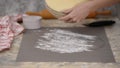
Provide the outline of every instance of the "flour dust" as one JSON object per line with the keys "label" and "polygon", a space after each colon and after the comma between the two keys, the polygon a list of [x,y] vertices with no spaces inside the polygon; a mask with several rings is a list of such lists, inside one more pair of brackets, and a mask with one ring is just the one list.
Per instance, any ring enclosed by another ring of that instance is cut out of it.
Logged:
{"label": "flour dust", "polygon": [[45,33],[41,36],[39,38],[37,42],[37,46],[35,46],[35,48],[39,48],[44,50],[48,50],[53,52],[62,53],[70,53],[81,52],[92,51],[93,46],[94,47],[93,43],[95,42],[96,38],[96,36],[88,35],[81,34],[72,32],[70,31],[59,29],[50,29],[49,31]]}

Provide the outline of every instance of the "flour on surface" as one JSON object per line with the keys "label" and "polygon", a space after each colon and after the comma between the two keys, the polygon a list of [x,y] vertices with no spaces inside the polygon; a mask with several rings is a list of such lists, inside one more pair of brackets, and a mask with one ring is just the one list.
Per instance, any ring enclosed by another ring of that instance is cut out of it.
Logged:
{"label": "flour on surface", "polygon": [[81,52],[88,51],[92,51],[93,46],[94,47],[93,43],[95,42],[96,38],[96,36],[88,35],[81,34],[72,32],[70,31],[59,29],[49,29],[51,30],[47,30],[49,31],[40,36],[37,42],[37,44],[36,48],[39,48],[44,50],[48,50],[53,52],[64,53],[70,53]]}

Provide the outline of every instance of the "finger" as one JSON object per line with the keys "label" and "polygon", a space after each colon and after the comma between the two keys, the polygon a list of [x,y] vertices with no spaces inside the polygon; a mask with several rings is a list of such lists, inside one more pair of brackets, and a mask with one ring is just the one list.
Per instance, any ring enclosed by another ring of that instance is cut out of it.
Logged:
{"label": "finger", "polygon": [[76,22],[78,20],[75,18],[74,17],[73,22]]}
{"label": "finger", "polygon": [[82,17],[77,19],[77,23],[79,23],[83,21],[85,19]]}
{"label": "finger", "polygon": [[74,8],[70,8],[70,9],[63,10],[62,12],[66,14],[70,13],[73,9]]}
{"label": "finger", "polygon": [[76,21],[75,17],[73,20],[74,21]]}
{"label": "finger", "polygon": [[61,20],[67,21],[72,18],[71,17],[70,15],[69,15],[67,15],[58,19]]}
{"label": "finger", "polygon": [[73,19],[70,19],[66,22],[68,23],[72,23],[73,21]]}
{"label": "finger", "polygon": [[65,22],[70,23],[76,23],[76,20],[73,20],[72,18],[67,21]]}

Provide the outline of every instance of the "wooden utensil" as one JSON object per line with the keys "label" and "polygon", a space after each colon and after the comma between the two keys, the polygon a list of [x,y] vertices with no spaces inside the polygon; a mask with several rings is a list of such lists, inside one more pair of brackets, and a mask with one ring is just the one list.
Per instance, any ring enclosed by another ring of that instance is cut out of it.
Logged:
{"label": "wooden utensil", "polygon": [[[29,12],[29,11],[25,13],[28,15],[40,16],[44,19],[55,19],[57,18],[46,9],[43,10],[39,12]],[[109,10],[104,10],[106,11],[101,11],[97,12],[99,11],[93,12],[92,12],[86,17],[89,18],[96,18],[97,15],[103,15],[104,16],[111,15],[113,13]]]}

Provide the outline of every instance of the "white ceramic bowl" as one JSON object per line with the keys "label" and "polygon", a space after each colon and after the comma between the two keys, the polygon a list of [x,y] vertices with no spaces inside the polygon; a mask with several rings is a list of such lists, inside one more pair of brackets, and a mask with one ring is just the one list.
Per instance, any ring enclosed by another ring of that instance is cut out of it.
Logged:
{"label": "white ceramic bowl", "polygon": [[23,16],[23,25],[25,28],[26,29],[39,29],[40,28],[40,24],[42,17],[38,16]]}

